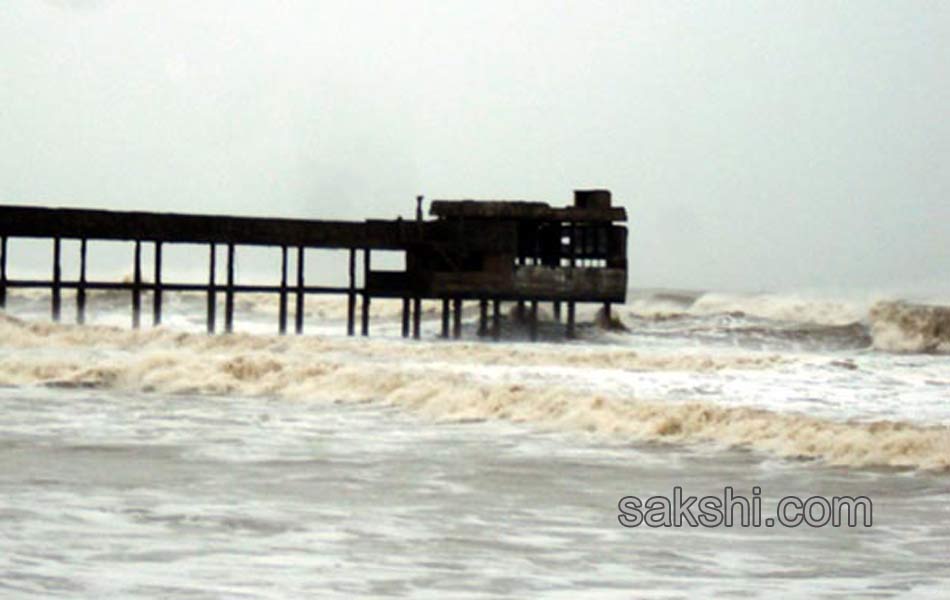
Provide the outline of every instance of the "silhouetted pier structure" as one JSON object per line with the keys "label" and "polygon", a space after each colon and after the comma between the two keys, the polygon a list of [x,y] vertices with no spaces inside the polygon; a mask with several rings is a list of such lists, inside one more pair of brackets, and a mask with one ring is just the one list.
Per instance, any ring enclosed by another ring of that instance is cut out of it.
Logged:
{"label": "silhouetted pier structure", "polygon": [[[442,300],[442,336],[460,338],[463,301],[479,302],[479,334],[500,337],[501,302],[517,302],[519,315],[528,321],[532,339],[537,338],[538,302],[552,302],[555,318],[560,320],[562,303],[567,307],[566,334],[574,337],[576,303],[602,303],[609,317],[610,303],[625,301],[627,279],[625,209],[612,206],[609,190],[575,191],[573,206],[554,207],[542,202],[507,201],[435,200],[430,205],[431,220],[422,219],[422,197],[417,197],[416,220],[331,221],[9,206],[0,206],[0,308],[5,307],[8,288],[49,288],[53,321],[61,319],[63,289],[75,289],[77,322],[85,322],[88,290],[127,290],[131,295],[132,327],[141,327],[142,292],[152,292],[152,323],[161,324],[164,292],[204,292],[207,296],[207,331],[215,333],[219,294],[224,294],[224,332],[233,331],[235,294],[275,294],[279,297],[278,332],[287,333],[290,297],[294,299],[294,332],[304,331],[304,296],[324,294],[347,296],[347,334],[355,335],[357,306],[360,301],[360,334],[369,335],[372,298],[402,299],[402,336],[419,338],[422,299]],[[52,278],[40,280],[7,278],[8,240],[12,238],[44,238],[53,241]],[[87,242],[102,240],[134,243],[132,281],[95,281],[87,279]],[[243,285],[235,283],[235,252],[238,246],[280,247],[281,265],[279,285]],[[201,244],[208,247],[208,283],[174,283],[163,278],[163,246],[170,244]],[[336,249],[348,252],[348,285],[335,287],[306,285],[304,273],[307,249]],[[79,268],[76,280],[62,279],[62,240],[79,240]],[[373,270],[371,260],[373,250],[405,252],[405,270]],[[142,244],[154,244],[152,281],[144,280],[142,260]],[[225,284],[217,282],[217,247],[226,247]],[[363,287],[357,287],[358,253],[362,256]],[[288,254],[296,253],[294,280],[288,270]]]}

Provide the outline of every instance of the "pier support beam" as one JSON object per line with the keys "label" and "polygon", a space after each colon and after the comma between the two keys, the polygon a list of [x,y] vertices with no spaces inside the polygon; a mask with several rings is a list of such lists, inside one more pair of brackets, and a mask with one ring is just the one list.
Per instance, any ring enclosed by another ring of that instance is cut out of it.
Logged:
{"label": "pier support beam", "polygon": [[501,301],[497,299],[493,300],[492,323],[492,336],[495,341],[499,340],[501,331],[500,326]]}
{"label": "pier support beam", "polygon": [[611,303],[606,301],[603,305],[604,317],[604,322],[605,326],[609,331],[611,322]]}
{"label": "pier support beam", "polygon": [[479,313],[478,336],[486,336],[488,327],[487,325],[488,315],[488,300],[483,298],[479,300]]}
{"label": "pier support beam", "polygon": [[279,297],[279,302],[278,329],[280,335],[286,335],[287,327],[288,303],[288,250],[287,246],[281,246],[281,273]]}
{"label": "pier support beam", "polygon": [[53,255],[53,278],[51,292],[51,315],[53,321],[59,322],[61,314],[61,241],[58,237],[54,238]]}
{"label": "pier support beam", "polygon": [[227,274],[225,296],[225,333],[233,333],[234,296],[234,273],[235,251],[234,244],[230,243],[227,246]]}
{"label": "pier support beam", "polygon": [[448,298],[442,298],[441,323],[441,338],[449,338],[449,306],[450,302]]}
{"label": "pier support beam", "polygon": [[556,322],[561,322],[561,301],[553,301],[553,317]]}
{"label": "pier support beam", "polygon": [[462,326],[462,308],[463,302],[461,298],[455,298],[453,301],[453,339],[460,339]]}
{"label": "pier support beam", "polygon": [[371,299],[367,287],[371,263],[371,252],[369,248],[365,248],[363,256],[363,266],[364,270],[362,303],[361,316],[361,336],[369,336],[369,329],[370,307]]}
{"label": "pier support beam", "polygon": [[77,324],[84,324],[86,315],[86,268],[87,246],[87,240],[83,238],[80,242],[80,253],[79,276],[76,295],[77,307]]}
{"label": "pier support beam", "polygon": [[132,290],[132,327],[137,330],[140,326],[141,318],[141,290],[142,282],[141,259],[141,241],[136,240],[134,247],[133,283]]}
{"label": "pier support beam", "polygon": [[347,309],[347,335],[352,336],[355,334],[355,318],[356,296],[356,249],[350,249],[349,254],[349,287]]}
{"label": "pier support beam", "polygon": [[214,334],[215,330],[216,312],[216,247],[214,243],[209,244],[209,283],[207,295],[207,330],[208,334]]}
{"label": "pier support beam", "polygon": [[536,341],[538,337],[538,301],[533,299],[530,303],[529,328],[530,334],[530,338],[532,341]]}
{"label": "pier support beam", "polygon": [[163,298],[162,275],[162,242],[155,242],[154,255],[154,272],[153,279],[154,283],[153,294],[153,326],[159,326],[162,321],[162,304]]}
{"label": "pier support beam", "polygon": [[302,246],[297,246],[297,288],[295,308],[295,332],[299,335],[303,333],[304,327],[305,298],[304,293],[304,286],[305,248]]}
{"label": "pier support beam", "polygon": [[421,323],[422,303],[420,297],[415,297],[413,300],[413,338],[417,340],[421,338]]}
{"label": "pier support beam", "polygon": [[407,296],[402,299],[401,326],[401,334],[403,338],[408,338],[410,334],[410,300]]}
{"label": "pier support beam", "polygon": [[7,256],[7,237],[3,235],[0,239],[0,309],[4,309],[6,305],[7,287],[7,274],[6,270]]}
{"label": "pier support beam", "polygon": [[567,319],[566,338],[572,339],[576,337],[575,324],[575,301],[569,301],[567,308]]}

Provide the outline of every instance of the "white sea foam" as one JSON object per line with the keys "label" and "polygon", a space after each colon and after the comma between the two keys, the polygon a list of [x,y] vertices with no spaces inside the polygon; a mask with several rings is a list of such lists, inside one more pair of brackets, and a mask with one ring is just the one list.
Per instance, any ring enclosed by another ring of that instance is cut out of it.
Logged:
{"label": "white sea foam", "polygon": [[710,401],[679,402],[598,392],[563,384],[489,382],[469,375],[462,369],[439,369],[439,364],[476,365],[496,364],[585,366],[602,369],[700,371],[774,368],[793,359],[767,354],[642,354],[623,348],[584,345],[527,347],[520,345],[406,343],[394,341],[248,335],[204,336],[161,329],[137,331],[95,326],[85,327],[26,322],[2,315],[0,329],[4,353],[0,371],[0,384],[92,387],[173,394],[215,394],[315,398],[337,401],[385,403],[421,412],[437,419],[460,420],[504,419],[560,429],[586,431],[619,440],[683,443],[701,442],[754,449],[786,457],[817,458],[834,465],[903,467],[945,470],[950,468],[950,431],[945,427],[888,421],[854,422],[752,408],[724,406]]}

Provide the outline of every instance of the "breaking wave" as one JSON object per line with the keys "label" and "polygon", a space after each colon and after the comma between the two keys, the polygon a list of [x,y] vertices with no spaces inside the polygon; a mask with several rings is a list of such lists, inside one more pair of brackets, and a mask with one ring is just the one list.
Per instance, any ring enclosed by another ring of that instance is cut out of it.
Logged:
{"label": "breaking wave", "polygon": [[797,342],[828,349],[867,348],[890,352],[933,353],[950,353],[950,306],[931,305],[899,301],[850,301],[807,298],[803,296],[768,294],[750,295],[694,292],[640,292],[626,304],[626,319],[658,328],[664,323],[671,323],[669,329],[680,335],[702,337],[716,334],[768,341]]}
{"label": "breaking wave", "polygon": [[[791,294],[728,294],[724,293],[653,290],[633,290],[626,304],[616,307],[609,323],[597,305],[579,305],[577,315],[582,338],[588,341],[623,341],[626,334],[720,342],[762,349],[790,347],[808,350],[873,349],[886,352],[950,354],[950,306],[893,301],[823,299]],[[306,297],[305,314],[307,321],[343,322],[348,312],[345,297]],[[236,296],[236,312],[263,321],[277,318],[278,298],[274,294],[248,295]],[[130,297],[127,291],[89,291],[89,310],[118,313],[129,310]],[[190,315],[204,315],[206,297],[203,293],[186,292],[166,295],[166,308]],[[403,305],[399,299],[374,299],[372,306],[372,319],[398,322]],[[34,310],[47,311],[49,292],[40,290],[17,290],[10,295]],[[562,325],[542,306],[539,310],[543,339],[563,339]],[[503,320],[503,329],[517,337],[528,326],[520,321],[513,306]],[[422,303],[422,319],[438,321],[441,305],[439,301],[429,300]],[[470,302],[463,313],[463,319],[474,320],[479,309]],[[64,292],[64,303],[72,302],[71,291]],[[612,339],[599,336],[598,331],[612,333]],[[147,305],[150,300],[146,292],[142,301]]]}
{"label": "breaking wave", "polygon": [[861,321],[867,315],[867,303],[816,298],[791,294],[733,294],[713,292],[696,292],[646,291],[638,294],[634,291],[633,298],[626,304],[633,314],[646,317],[656,317],[734,315],[777,321],[792,322],[816,325],[841,326]]}
{"label": "breaking wave", "polygon": [[870,310],[871,330],[875,348],[888,351],[905,352],[950,353],[950,307],[914,304],[903,302],[880,302]]}
{"label": "breaking wave", "polygon": [[206,336],[164,330],[132,331],[103,327],[83,327],[23,322],[0,314],[0,336],[5,350],[0,368],[0,384],[99,388],[140,392],[321,398],[338,402],[378,402],[414,410],[436,419],[457,421],[502,419],[567,430],[585,431],[624,441],[675,443],[709,443],[772,453],[779,456],[820,460],[833,465],[950,470],[950,428],[888,421],[848,422],[759,409],[725,407],[711,402],[674,402],[616,396],[563,387],[481,381],[460,369],[439,368],[446,363],[562,364],[601,368],[695,370],[768,368],[784,361],[781,357],[696,355],[643,356],[631,351],[600,347],[527,348],[484,344],[432,344],[246,335]]}

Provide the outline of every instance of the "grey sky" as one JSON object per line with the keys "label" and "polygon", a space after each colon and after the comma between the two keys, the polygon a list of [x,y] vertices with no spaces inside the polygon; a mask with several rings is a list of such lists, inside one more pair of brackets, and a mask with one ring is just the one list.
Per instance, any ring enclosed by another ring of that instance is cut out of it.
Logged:
{"label": "grey sky", "polygon": [[454,2],[172,1],[156,2],[7,0],[0,13],[0,202],[359,219],[412,214],[413,196],[515,198],[568,202],[574,187],[607,186],[630,213],[633,285],[726,289],[948,290],[950,284],[950,4],[944,2]]}

